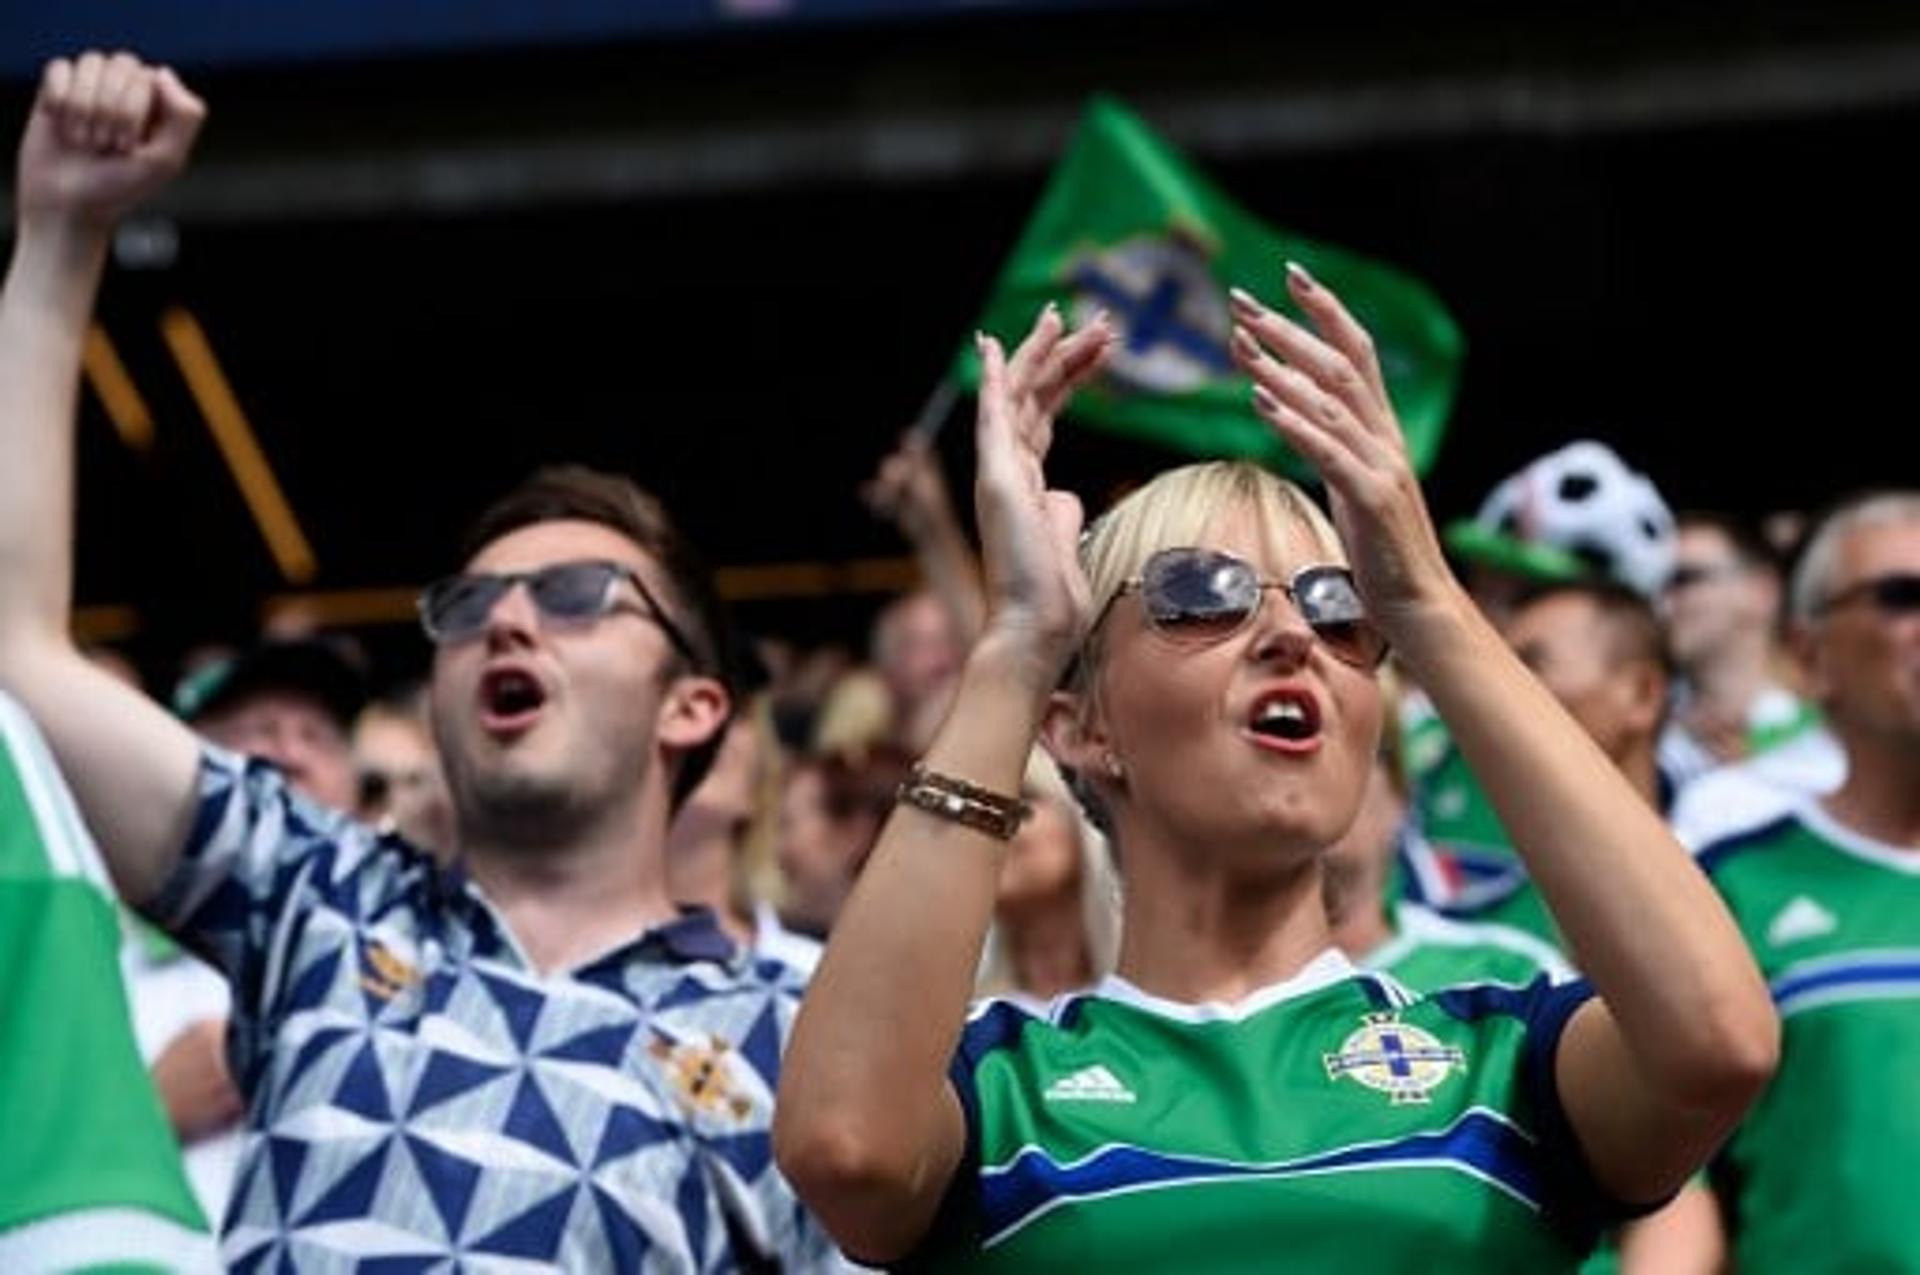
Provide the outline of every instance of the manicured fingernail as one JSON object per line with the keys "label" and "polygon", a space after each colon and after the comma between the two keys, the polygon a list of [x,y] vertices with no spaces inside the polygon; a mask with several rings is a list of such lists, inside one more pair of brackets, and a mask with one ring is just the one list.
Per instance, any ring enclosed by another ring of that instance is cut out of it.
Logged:
{"label": "manicured fingernail", "polygon": [[1311,290],[1317,286],[1317,282],[1304,266],[1296,261],[1289,260],[1286,264],[1286,269],[1291,279],[1303,290]]}
{"label": "manicured fingernail", "polygon": [[1235,306],[1252,314],[1260,314],[1264,308],[1258,300],[1241,288],[1234,287],[1229,290],[1230,299]]}
{"label": "manicured fingernail", "polygon": [[1252,395],[1257,408],[1265,413],[1278,414],[1280,407],[1278,400],[1263,386],[1257,385],[1253,387]]}
{"label": "manicured fingernail", "polygon": [[1251,359],[1260,355],[1261,349],[1256,339],[1244,328],[1236,326],[1233,331],[1232,341],[1235,351]]}

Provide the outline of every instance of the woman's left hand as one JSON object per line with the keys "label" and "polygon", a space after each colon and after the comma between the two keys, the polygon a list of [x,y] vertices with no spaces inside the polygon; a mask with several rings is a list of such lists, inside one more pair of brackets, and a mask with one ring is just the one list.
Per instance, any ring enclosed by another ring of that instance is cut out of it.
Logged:
{"label": "woman's left hand", "polygon": [[1298,265],[1288,265],[1289,294],[1315,326],[1316,334],[1236,288],[1232,294],[1236,325],[1232,347],[1236,362],[1252,379],[1254,408],[1326,481],[1334,521],[1351,558],[1356,581],[1374,619],[1394,644],[1404,648],[1417,619],[1458,590],[1444,557],[1387,392],[1372,338],[1333,293]]}

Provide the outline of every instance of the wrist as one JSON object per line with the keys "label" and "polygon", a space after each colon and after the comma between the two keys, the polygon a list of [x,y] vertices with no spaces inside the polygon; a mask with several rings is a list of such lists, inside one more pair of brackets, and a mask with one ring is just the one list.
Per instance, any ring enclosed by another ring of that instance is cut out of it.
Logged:
{"label": "wrist", "polygon": [[89,313],[105,266],[110,235],[105,228],[94,228],[67,218],[42,216],[21,219],[7,284],[10,290],[17,288],[35,305],[66,320]]}
{"label": "wrist", "polygon": [[1494,628],[1463,588],[1450,580],[1448,587],[1427,599],[1399,608],[1388,633],[1395,659],[1419,681],[1441,670],[1454,655],[1472,651],[1488,640],[1505,648]]}
{"label": "wrist", "polygon": [[1059,648],[1059,644],[1040,638],[1029,630],[990,621],[968,655],[962,683],[1001,694],[1013,694],[1043,710],[1071,658],[1071,650]]}
{"label": "wrist", "polygon": [[18,251],[30,250],[52,257],[87,260],[97,256],[103,258],[111,240],[115,224],[115,218],[93,220],[69,210],[22,205],[18,218]]}

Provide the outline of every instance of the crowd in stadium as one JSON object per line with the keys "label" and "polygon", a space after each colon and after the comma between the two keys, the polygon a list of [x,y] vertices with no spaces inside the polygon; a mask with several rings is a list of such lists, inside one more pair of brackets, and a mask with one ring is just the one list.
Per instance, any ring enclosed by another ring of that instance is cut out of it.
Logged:
{"label": "crowd in stadium", "polygon": [[0,738],[0,1269],[831,1271],[857,1269],[1920,1271],[1906,1198],[1920,1144],[1920,488],[1893,486],[1759,525],[1720,510],[1672,511],[1651,474],[1592,440],[1548,452],[1490,492],[1477,518],[1441,528],[1430,517],[1373,338],[1331,286],[1296,264],[1233,291],[1231,355],[1253,411],[1320,480],[1316,493],[1243,459],[1172,466],[1101,510],[1049,485],[1046,460],[1062,410],[1114,357],[1114,319],[1045,307],[1008,341],[982,334],[973,472],[951,476],[921,435],[876,461],[864,498],[911,545],[925,584],[884,607],[861,656],[741,633],[666,505],[627,476],[566,464],[540,470],[474,516],[462,555],[419,599],[432,670],[421,686],[385,685],[350,636],[289,622],[246,649],[205,650],[163,690],[71,635],[76,410],[83,348],[115,225],[186,168],[208,107],[170,69],[92,52],[48,64],[20,146],[17,233],[0,305]]}

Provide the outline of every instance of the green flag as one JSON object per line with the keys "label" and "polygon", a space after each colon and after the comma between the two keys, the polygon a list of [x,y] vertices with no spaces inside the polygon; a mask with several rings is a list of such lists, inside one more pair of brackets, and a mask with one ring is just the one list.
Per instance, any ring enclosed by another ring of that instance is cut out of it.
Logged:
{"label": "green flag", "polygon": [[[1229,199],[1133,113],[1112,98],[1096,97],[993,290],[978,326],[1011,344],[1025,334],[1043,304],[1054,300],[1077,326],[1103,307],[1122,336],[1102,378],[1075,397],[1068,413],[1085,424],[1205,457],[1246,457],[1300,474],[1306,469],[1251,408],[1249,383],[1230,361],[1228,287],[1239,286],[1291,311],[1282,283],[1284,261],[1295,260],[1335,291],[1373,334],[1416,471],[1424,474],[1435,456],[1455,392],[1464,343],[1461,333],[1437,297],[1415,278],[1346,250],[1292,235],[1267,225]],[[968,341],[952,372],[969,389],[978,388],[979,361]]]}

